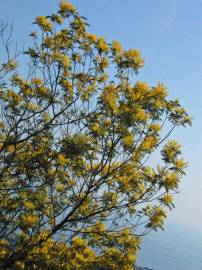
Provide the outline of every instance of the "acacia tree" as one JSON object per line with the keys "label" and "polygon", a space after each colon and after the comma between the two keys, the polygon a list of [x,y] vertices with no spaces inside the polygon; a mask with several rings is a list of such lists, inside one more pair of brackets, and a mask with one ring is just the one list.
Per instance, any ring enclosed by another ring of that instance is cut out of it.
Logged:
{"label": "acacia tree", "polygon": [[[1,200],[0,217],[0,269],[61,269],[72,270],[81,269],[129,270],[134,268],[137,252],[143,235],[162,226],[166,213],[166,207],[173,208],[173,197],[186,164],[180,156],[180,145],[174,140],[165,141],[175,127],[190,124],[190,118],[178,100],[170,100],[165,86],[161,83],[151,88],[146,82],[135,81],[135,75],[144,63],[139,51],[135,49],[125,50],[117,40],[108,45],[104,38],[88,32],[86,19],[78,14],[74,6],[68,2],[60,2],[59,11],[49,16],[38,16],[35,22],[41,31],[31,33],[33,44],[23,55],[29,58],[26,75],[24,69],[22,74],[19,60],[9,54],[9,42],[3,42],[7,55],[0,67],[0,97],[1,111],[0,134],[0,196]],[[149,165],[149,158],[156,149],[160,149],[161,165],[155,166]]]}

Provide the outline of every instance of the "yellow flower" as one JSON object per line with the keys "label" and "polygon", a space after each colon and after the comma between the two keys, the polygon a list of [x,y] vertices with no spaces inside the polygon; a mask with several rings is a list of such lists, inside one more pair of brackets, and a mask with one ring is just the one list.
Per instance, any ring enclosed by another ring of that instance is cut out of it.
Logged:
{"label": "yellow flower", "polygon": [[135,113],[135,118],[139,121],[145,121],[147,119],[147,115],[145,111],[144,110],[140,108],[136,108]]}
{"label": "yellow flower", "polygon": [[145,92],[149,90],[149,85],[145,82],[138,81],[135,85],[135,88],[143,92]]}
{"label": "yellow flower", "polygon": [[136,261],[136,256],[133,254],[128,254],[128,256],[127,256],[129,261],[133,263]]}
{"label": "yellow flower", "polygon": [[109,51],[109,47],[106,42],[104,38],[103,37],[99,37],[97,41],[97,46],[100,50],[104,52],[108,52]]}
{"label": "yellow flower", "polygon": [[152,136],[147,136],[143,142],[142,145],[143,150],[148,150],[148,151],[152,149],[154,147],[155,147],[158,142],[158,139],[156,137]]}
{"label": "yellow flower", "polygon": [[51,117],[49,113],[48,112],[44,112],[42,116],[43,116],[43,120],[45,123],[49,123],[51,121]]}
{"label": "yellow flower", "polygon": [[39,89],[38,87],[38,92],[43,95],[47,95],[48,93],[48,89],[45,87],[40,87]]}
{"label": "yellow flower", "polygon": [[76,8],[69,2],[65,1],[61,1],[59,5],[60,9],[60,12],[62,13],[71,12],[69,13],[74,13],[76,12]]}
{"label": "yellow flower", "polygon": [[99,127],[100,128],[98,123],[95,124],[91,126],[91,130],[96,133],[97,132],[99,131]]}
{"label": "yellow flower", "polygon": [[112,124],[112,120],[110,119],[106,119],[104,122],[105,125],[111,125]]}
{"label": "yellow flower", "polygon": [[3,68],[6,70],[10,70],[8,71],[12,70],[15,70],[17,66],[17,64],[15,60],[11,59],[9,60],[8,61],[8,62],[4,64],[3,63]]}
{"label": "yellow flower", "polygon": [[124,55],[126,59],[126,61],[128,61],[131,67],[136,68],[142,67],[144,63],[144,61],[139,50],[134,49],[130,49],[127,51],[125,51]]}
{"label": "yellow flower", "polygon": [[166,87],[162,84],[159,84],[155,87],[154,87],[151,93],[152,96],[157,96],[161,98],[164,98],[169,95],[168,94]]}
{"label": "yellow flower", "polygon": [[30,201],[24,201],[24,204],[25,208],[30,209],[34,209],[35,207],[34,203]]}
{"label": "yellow flower", "polygon": [[0,246],[4,246],[8,244],[8,241],[4,239],[1,239],[0,242]]}
{"label": "yellow flower", "polygon": [[83,239],[79,237],[74,237],[72,241],[74,246],[79,246],[77,247],[84,246],[85,246],[85,243]]}
{"label": "yellow flower", "polygon": [[42,81],[40,78],[34,77],[36,78],[33,78],[31,82],[35,85],[39,86],[42,85],[43,82]]}
{"label": "yellow flower", "polygon": [[9,153],[13,153],[15,150],[15,146],[13,145],[9,145],[7,146],[7,150]]}
{"label": "yellow flower", "polygon": [[110,149],[113,145],[112,141],[109,141],[107,144],[107,145]]}
{"label": "yellow flower", "polygon": [[1,248],[0,253],[0,258],[2,258],[6,257],[6,256],[8,253],[8,249]]}
{"label": "yellow flower", "polygon": [[58,156],[58,160],[60,164],[60,165],[64,166],[65,165],[69,162],[69,159],[65,158],[66,157],[62,154],[59,154]]}
{"label": "yellow flower", "polygon": [[44,39],[44,45],[49,48],[51,48],[51,47],[53,43],[53,38],[49,36],[46,36]]}
{"label": "yellow flower", "polygon": [[62,24],[64,20],[63,20],[62,16],[61,18],[58,14],[53,14],[52,13],[51,20],[59,24]]}
{"label": "yellow flower", "polygon": [[159,132],[161,130],[161,126],[157,123],[153,124],[152,123],[149,127],[149,129],[156,131],[154,132]]}
{"label": "yellow flower", "polygon": [[174,159],[177,155],[178,154],[180,153],[181,145],[177,142],[174,140],[170,140],[164,147],[162,151],[163,156],[167,159],[170,160]]}
{"label": "yellow flower", "polygon": [[13,91],[9,89],[10,90],[7,90],[6,94],[6,98],[10,99],[14,96],[14,92]]}
{"label": "yellow flower", "polygon": [[132,147],[132,146],[134,142],[134,138],[132,134],[131,133],[129,134],[125,137],[124,136],[123,143],[124,147],[128,148]]}
{"label": "yellow flower", "polygon": [[31,91],[31,89],[26,87],[24,88],[22,88],[22,90],[23,94],[28,95],[30,95]]}
{"label": "yellow flower", "polygon": [[165,212],[160,207],[156,207],[154,212],[150,219],[150,226],[154,228],[157,227],[162,226],[165,218],[166,216]]}
{"label": "yellow flower", "polygon": [[89,39],[88,40],[94,43],[96,43],[97,39],[97,36],[94,34],[89,33],[85,33],[85,37]]}
{"label": "yellow flower", "polygon": [[8,241],[4,239],[3,239],[1,240],[0,241],[0,259],[6,257],[6,255],[7,255],[9,251],[7,247],[8,245]]}
{"label": "yellow flower", "polygon": [[106,57],[102,57],[104,58],[101,58],[100,66],[103,68],[107,68],[109,65],[109,59]]}
{"label": "yellow flower", "polygon": [[44,16],[37,16],[36,19],[37,24],[46,32],[51,31],[52,29],[52,23]]}
{"label": "yellow flower", "polygon": [[137,191],[141,194],[144,194],[146,192],[146,188],[144,184],[142,183],[138,183],[136,189],[137,187]]}
{"label": "yellow flower", "polygon": [[173,203],[173,196],[170,194],[166,194],[166,196],[165,194],[161,200],[162,200],[162,201],[165,205],[169,205]]}
{"label": "yellow flower", "polygon": [[177,169],[182,169],[186,168],[187,164],[183,159],[178,159],[174,161],[174,165],[175,165]]}
{"label": "yellow flower", "polygon": [[69,58],[65,55],[64,55],[62,56],[61,56],[60,60],[64,67],[67,68],[70,66],[70,62]]}
{"label": "yellow flower", "polygon": [[56,184],[56,186],[55,187],[57,192],[61,192],[64,191],[65,187],[63,184]]}
{"label": "yellow flower", "polygon": [[16,104],[19,104],[22,99],[22,96],[16,93],[15,93],[13,97],[14,100]]}
{"label": "yellow flower", "polygon": [[120,53],[124,50],[123,49],[121,45],[118,41],[114,40],[112,43],[112,48],[116,53]]}
{"label": "yellow flower", "polygon": [[61,83],[62,86],[67,90],[71,97],[73,94],[73,88],[72,83],[68,80],[63,80]]}
{"label": "yellow flower", "polygon": [[104,90],[101,96],[101,98],[103,102],[104,103],[115,113],[117,110],[117,93],[116,88],[115,86],[111,84],[112,85],[108,85]]}
{"label": "yellow flower", "polygon": [[65,70],[63,75],[65,76],[63,77],[68,77],[66,78],[70,77],[71,74],[69,70]]}
{"label": "yellow flower", "polygon": [[33,214],[29,214],[31,215],[26,215],[22,218],[23,222],[24,223],[28,226],[34,226],[38,221],[38,216],[37,216]]}
{"label": "yellow flower", "polygon": [[30,102],[26,104],[26,108],[31,111],[35,111],[38,107],[38,105]]}
{"label": "yellow flower", "polygon": [[62,55],[59,51],[55,51],[52,56],[52,60],[60,60]]}
{"label": "yellow flower", "polygon": [[167,190],[170,189],[174,189],[178,187],[178,181],[179,181],[177,173],[173,172],[174,173],[169,173],[165,176],[164,183],[165,186]]}

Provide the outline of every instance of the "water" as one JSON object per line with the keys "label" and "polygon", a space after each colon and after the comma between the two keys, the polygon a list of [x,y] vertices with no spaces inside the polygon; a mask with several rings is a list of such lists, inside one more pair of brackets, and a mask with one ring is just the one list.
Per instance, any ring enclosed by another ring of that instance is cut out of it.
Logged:
{"label": "water", "polygon": [[202,270],[202,233],[182,226],[172,225],[169,224],[164,231],[155,232],[145,237],[139,253],[137,265],[146,266],[155,270]]}

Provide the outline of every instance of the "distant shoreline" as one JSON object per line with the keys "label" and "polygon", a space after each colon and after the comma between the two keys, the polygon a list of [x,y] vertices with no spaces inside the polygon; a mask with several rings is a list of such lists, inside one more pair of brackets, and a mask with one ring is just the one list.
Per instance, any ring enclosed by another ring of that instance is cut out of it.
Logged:
{"label": "distant shoreline", "polygon": [[155,270],[147,267],[143,267],[137,266],[136,265],[135,270]]}

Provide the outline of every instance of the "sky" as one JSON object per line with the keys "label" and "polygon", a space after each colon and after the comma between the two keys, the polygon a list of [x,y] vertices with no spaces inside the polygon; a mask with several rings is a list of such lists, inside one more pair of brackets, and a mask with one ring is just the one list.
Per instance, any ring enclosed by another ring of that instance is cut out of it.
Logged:
{"label": "sky", "polygon": [[[182,104],[193,118],[193,126],[190,128],[181,128],[171,136],[178,140],[183,146],[183,155],[190,165],[186,171],[187,175],[184,177],[180,186],[180,192],[177,196],[175,205],[176,209],[168,215],[170,223],[175,223],[202,231],[202,126],[202,18],[201,14],[202,8],[202,0],[130,0],[72,0],[71,2],[76,6],[80,14],[87,17],[90,27],[89,31],[106,37],[109,42],[114,39],[119,40],[126,49],[131,48],[135,48],[140,49],[145,60],[145,66],[140,71],[136,79],[146,81],[152,86],[162,81],[167,87],[171,97],[178,97]],[[30,44],[28,35],[33,28],[32,24],[36,16],[41,15],[48,15],[57,10],[58,0],[37,0],[33,1],[21,0],[1,0],[0,18],[6,19],[14,25],[13,37],[19,46]]]}

